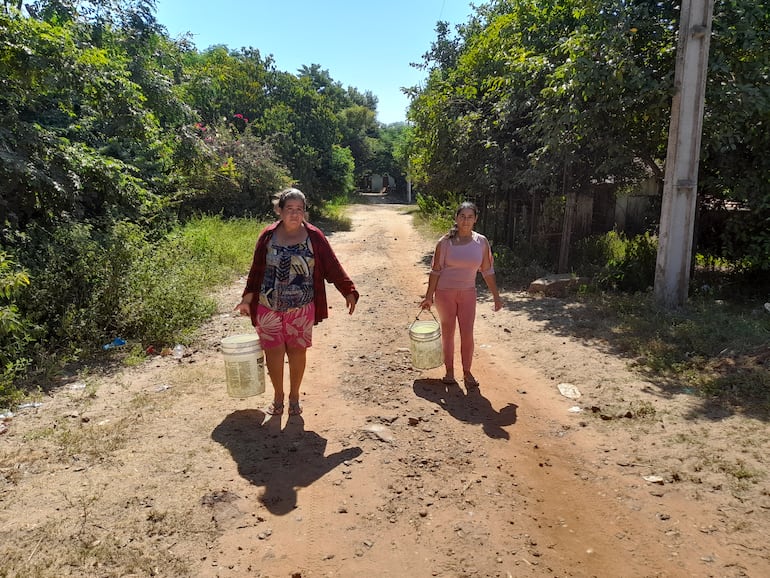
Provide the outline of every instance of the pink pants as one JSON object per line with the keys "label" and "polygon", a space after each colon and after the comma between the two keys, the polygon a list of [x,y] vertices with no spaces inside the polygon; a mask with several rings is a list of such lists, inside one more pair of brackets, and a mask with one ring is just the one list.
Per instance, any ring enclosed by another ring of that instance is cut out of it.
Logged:
{"label": "pink pants", "polygon": [[474,348],[474,338],[473,334],[477,297],[475,288],[459,290],[436,290],[434,295],[435,303],[439,314],[444,361],[447,371],[453,373],[454,357],[455,327],[459,325],[460,335],[462,367],[464,373],[470,373]]}

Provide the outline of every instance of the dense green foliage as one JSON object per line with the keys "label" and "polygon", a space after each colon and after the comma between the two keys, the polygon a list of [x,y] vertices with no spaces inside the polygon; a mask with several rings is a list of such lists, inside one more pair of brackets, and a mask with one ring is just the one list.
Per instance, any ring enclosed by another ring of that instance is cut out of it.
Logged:
{"label": "dense green foliage", "polygon": [[[273,193],[290,184],[302,188],[315,206],[351,194],[361,176],[386,167],[398,176],[404,173],[391,159],[401,126],[385,127],[376,121],[376,96],[336,82],[315,63],[293,74],[276,70],[272,59],[249,47],[233,50],[218,45],[199,52],[187,39],[172,40],[155,18],[155,0],[40,0],[23,5],[6,1],[0,8],[0,305],[0,399],[31,369],[43,370],[83,356],[119,335],[136,346],[165,345],[184,338],[212,310],[203,290],[224,279],[211,261],[223,240],[202,237],[207,216],[270,218]],[[247,231],[248,257],[229,263],[228,276],[247,267],[257,230]]]}
{"label": "dense green foliage", "polygon": [[[497,263],[537,272],[553,263],[566,207],[601,184],[611,184],[616,191],[632,190],[645,180],[662,178],[673,81],[678,5],[638,0],[496,0],[480,5],[468,22],[453,31],[439,22],[436,41],[424,58],[425,85],[411,90],[410,123],[382,126],[376,119],[376,96],[338,83],[319,64],[310,64],[293,73],[277,70],[272,58],[253,48],[209,47],[200,51],[186,39],[171,39],[155,18],[155,0],[39,0],[26,4],[4,1],[0,16],[0,398],[11,398],[24,377],[85,356],[119,335],[136,348],[182,341],[212,311],[205,290],[246,268],[260,220],[271,218],[271,194],[292,183],[308,193],[312,209],[327,207],[334,218],[364,176],[374,173],[395,176],[401,188],[407,173],[417,184],[419,207],[446,225],[455,202],[468,196],[481,206],[481,228],[494,240]],[[719,218],[701,221],[697,262],[733,266],[752,272],[770,270],[770,211],[768,139],[770,40],[770,6],[766,0],[716,0],[699,188],[702,208]],[[649,286],[655,248],[654,234],[626,235],[605,232],[576,246],[575,262],[588,259],[608,286],[634,290]]]}
{"label": "dense green foliage", "polygon": [[[561,221],[555,231],[547,222],[549,199],[593,195],[597,183],[611,184],[617,192],[632,190],[652,178],[662,190],[675,62],[679,9],[676,3],[641,0],[496,0],[482,4],[466,24],[457,27],[454,36],[445,23],[437,27],[437,38],[422,65],[429,77],[424,87],[411,90],[414,98],[408,115],[414,126],[410,133],[411,173],[423,193],[442,200],[451,194],[471,198],[481,206],[481,227],[496,241],[514,249],[537,238],[541,244],[561,232]],[[765,0],[716,0],[710,55],[699,183],[700,212],[711,217],[701,225],[697,250],[721,257],[744,269],[770,271],[770,171],[768,122],[770,113],[770,4]]]}
{"label": "dense green foliage", "polygon": [[592,273],[598,285],[605,288],[631,292],[649,290],[653,285],[657,251],[657,238],[648,232],[630,237],[622,233],[612,231],[605,234],[585,238],[579,241],[576,253],[579,270],[584,274]]}
{"label": "dense green foliage", "polygon": [[29,285],[29,276],[24,272],[19,270],[13,262],[8,259],[6,253],[0,253],[0,399],[7,397],[12,397],[13,391],[9,386],[17,376],[25,374],[30,360],[27,353],[29,344],[34,338],[33,330],[21,315],[15,301],[18,291],[23,287]]}

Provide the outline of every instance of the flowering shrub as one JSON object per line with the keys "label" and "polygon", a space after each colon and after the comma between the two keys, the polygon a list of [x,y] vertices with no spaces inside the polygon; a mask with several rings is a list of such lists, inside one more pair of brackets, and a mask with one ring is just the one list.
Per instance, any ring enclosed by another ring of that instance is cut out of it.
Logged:
{"label": "flowering shrub", "polygon": [[272,210],[271,197],[274,192],[288,185],[291,181],[288,170],[280,164],[271,145],[254,135],[248,128],[249,119],[240,113],[233,115],[233,122],[218,126],[211,126],[200,123],[193,125],[200,144],[208,153],[210,160],[208,168],[195,174],[190,183],[190,190],[185,200],[184,210],[193,213],[221,214],[225,216],[236,216],[270,214]]}

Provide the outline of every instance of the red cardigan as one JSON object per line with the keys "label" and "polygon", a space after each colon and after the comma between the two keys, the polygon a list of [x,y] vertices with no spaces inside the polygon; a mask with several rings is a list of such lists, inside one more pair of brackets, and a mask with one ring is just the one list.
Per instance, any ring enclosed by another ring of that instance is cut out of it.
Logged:
{"label": "red cardigan", "polygon": [[[303,222],[311,242],[314,256],[313,283],[314,289],[315,325],[328,317],[328,308],[324,280],[333,283],[339,292],[345,297],[350,294],[354,295],[357,303],[360,296],[351,280],[342,267],[322,231],[308,222]],[[257,241],[253,259],[243,294],[254,293],[250,306],[250,313],[252,324],[256,325],[256,311],[266,266],[267,247],[274,232],[281,221],[276,221],[263,230]]]}

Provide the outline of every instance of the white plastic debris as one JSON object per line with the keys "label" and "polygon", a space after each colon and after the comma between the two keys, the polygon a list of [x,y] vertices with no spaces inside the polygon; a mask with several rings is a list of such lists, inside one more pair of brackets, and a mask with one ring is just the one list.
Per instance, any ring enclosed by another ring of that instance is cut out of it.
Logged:
{"label": "white plastic debris", "polygon": [[643,477],[644,480],[650,483],[663,484],[664,482],[664,478],[660,476],[654,475],[648,475]]}
{"label": "white plastic debris", "polygon": [[571,399],[578,399],[581,397],[581,393],[575,385],[568,383],[561,383],[557,386],[559,391],[562,395]]}
{"label": "white plastic debris", "polygon": [[373,424],[367,427],[363,430],[371,434],[375,437],[384,442],[390,443],[394,441],[394,438],[391,432],[385,427],[381,425],[377,424]]}
{"label": "white plastic debris", "polygon": [[574,407],[570,407],[568,410],[569,413],[578,413],[582,412],[582,408],[578,406],[572,406]]}

